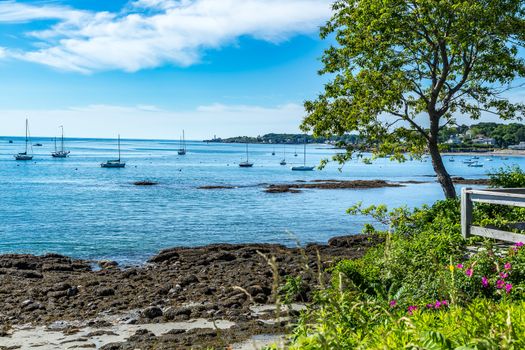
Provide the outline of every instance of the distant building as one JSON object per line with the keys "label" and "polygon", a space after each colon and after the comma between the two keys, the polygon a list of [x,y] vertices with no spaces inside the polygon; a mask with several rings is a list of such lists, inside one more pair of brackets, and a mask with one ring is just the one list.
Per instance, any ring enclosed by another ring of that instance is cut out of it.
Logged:
{"label": "distant building", "polygon": [[444,143],[454,145],[461,144],[462,142],[461,137],[460,139],[457,135],[453,135]]}
{"label": "distant building", "polygon": [[482,137],[478,137],[472,140],[473,144],[482,145],[495,145],[496,143],[495,139],[493,138]]}
{"label": "distant building", "polygon": [[516,150],[525,150],[525,142],[521,142],[517,145],[511,145],[510,144],[509,149]]}

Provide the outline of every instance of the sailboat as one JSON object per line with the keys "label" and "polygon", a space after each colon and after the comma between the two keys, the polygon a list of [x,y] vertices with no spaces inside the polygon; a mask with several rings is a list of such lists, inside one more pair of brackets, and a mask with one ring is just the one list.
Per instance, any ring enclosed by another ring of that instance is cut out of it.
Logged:
{"label": "sailboat", "polygon": [[275,154],[275,147],[274,147],[272,152],[272,156],[276,155]]}
{"label": "sailboat", "polygon": [[284,165],[283,166],[287,164],[285,159],[286,151],[286,147],[287,146],[283,145],[283,158],[280,163],[280,165]]}
{"label": "sailboat", "polygon": [[304,149],[303,162],[303,166],[296,166],[291,168],[292,171],[313,171],[314,167],[306,166],[306,139],[305,137],[304,144]]}
{"label": "sailboat", "polygon": [[57,150],[56,137],[55,140],[55,151],[50,155],[55,158],[67,158],[70,153],[70,151],[66,151],[64,148],[64,135],[63,126],[60,126],[61,130],[62,130],[61,141],[61,146],[60,150]]}
{"label": "sailboat", "polygon": [[183,132],[182,137],[180,143],[180,147],[178,151],[178,155],[186,155],[186,147],[185,140],[184,129]]}
{"label": "sailboat", "polygon": [[246,145],[246,161],[240,162],[239,165],[241,167],[247,168],[248,167],[252,167],[253,165],[253,163],[249,162],[248,151],[248,142]]}
{"label": "sailboat", "polygon": [[32,146],[30,146],[31,152],[31,156],[28,152],[28,146],[29,138],[28,123],[28,119],[26,119],[25,141],[25,152],[19,153],[14,156],[17,161],[28,161],[33,159],[32,150]]}
{"label": "sailboat", "polygon": [[118,135],[118,156],[119,156],[117,160],[109,160],[103,163],[101,163],[101,167],[106,168],[124,168],[126,164],[126,163],[121,161],[120,142],[120,135]]}

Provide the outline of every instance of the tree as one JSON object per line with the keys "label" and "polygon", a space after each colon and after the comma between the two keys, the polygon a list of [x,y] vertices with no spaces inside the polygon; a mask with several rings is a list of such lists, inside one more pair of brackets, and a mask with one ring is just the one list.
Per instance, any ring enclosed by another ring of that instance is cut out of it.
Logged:
{"label": "tree", "polygon": [[[337,0],[333,5],[334,15],[321,30],[321,37],[334,39],[334,43],[325,52],[322,58],[324,67],[319,74],[328,74],[331,79],[317,99],[305,102],[306,116],[302,125],[303,131],[312,130],[315,135],[339,135],[351,131],[357,131],[373,150],[375,155],[390,155],[392,159],[403,161],[405,152],[418,155],[427,150],[431,157],[434,170],[447,198],[457,196],[451,178],[444,166],[439,148],[438,138],[440,130],[455,122],[455,115],[462,114],[476,120],[484,113],[496,114],[503,119],[521,119],[525,114],[525,104],[509,101],[504,92],[516,87],[516,78],[525,76],[525,64],[518,51],[525,44],[525,0]],[[340,163],[350,159],[353,152],[364,152],[363,146],[346,145],[347,154],[335,157]]]}

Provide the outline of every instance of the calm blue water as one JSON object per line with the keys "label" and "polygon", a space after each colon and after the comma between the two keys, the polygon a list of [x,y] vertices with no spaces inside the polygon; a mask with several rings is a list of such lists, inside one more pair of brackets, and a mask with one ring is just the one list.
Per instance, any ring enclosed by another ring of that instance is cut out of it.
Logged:
{"label": "calm blue water", "polygon": [[[441,188],[435,183],[411,185],[405,187],[363,190],[307,190],[299,194],[268,194],[262,191],[261,183],[278,183],[318,179],[346,179],[431,180],[432,170],[430,162],[413,161],[400,164],[380,158],[371,166],[352,160],[340,173],[335,163],[322,171],[299,173],[290,171],[290,163],[302,163],[302,146],[297,146],[298,158],[293,157],[295,146],[287,146],[288,166],[279,166],[283,148],[278,145],[275,156],[270,155],[274,147],[267,145],[250,145],[250,159],[256,163],[252,169],[241,169],[236,164],[244,159],[245,145],[200,143],[188,141],[188,155],[177,156],[178,141],[122,140],[122,157],[127,163],[126,169],[102,169],[98,163],[116,156],[116,141],[95,139],[68,139],[66,147],[72,151],[69,159],[54,159],[49,156],[54,144],[51,139],[33,139],[33,143],[41,142],[44,147],[34,147],[34,162],[15,162],[12,155],[24,149],[22,139],[14,139],[13,145],[7,142],[8,138],[0,138],[0,253],[12,252],[37,254],[55,252],[82,258],[113,259],[126,263],[140,263],[160,249],[173,246],[193,246],[213,243],[268,242],[292,245],[298,242],[325,242],[332,236],[359,233],[366,218],[346,216],[345,209],[359,201],[369,204],[385,203],[390,206],[414,206],[432,202],[442,197]],[[456,155],[454,163],[446,162],[451,174],[473,178],[484,177],[488,171],[504,165],[523,164],[524,158],[512,157],[505,161],[496,156],[491,163],[480,157],[484,168],[470,168],[461,162],[462,157]],[[336,151],[323,146],[308,146],[308,162],[313,166]],[[198,190],[203,185],[233,185],[241,188],[222,190]],[[149,187],[136,187],[131,182],[145,179],[158,181],[161,185]]]}

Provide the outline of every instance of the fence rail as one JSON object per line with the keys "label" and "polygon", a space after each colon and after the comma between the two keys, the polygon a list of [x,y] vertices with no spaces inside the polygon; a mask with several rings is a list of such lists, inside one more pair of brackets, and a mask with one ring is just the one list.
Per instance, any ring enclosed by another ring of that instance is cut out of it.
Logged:
{"label": "fence rail", "polygon": [[476,226],[472,225],[472,220],[473,202],[521,207],[525,207],[525,188],[497,189],[479,189],[463,188],[461,192],[461,218],[462,234],[465,239],[471,236],[479,236],[513,242],[525,242],[525,235],[496,229],[492,228]]}

